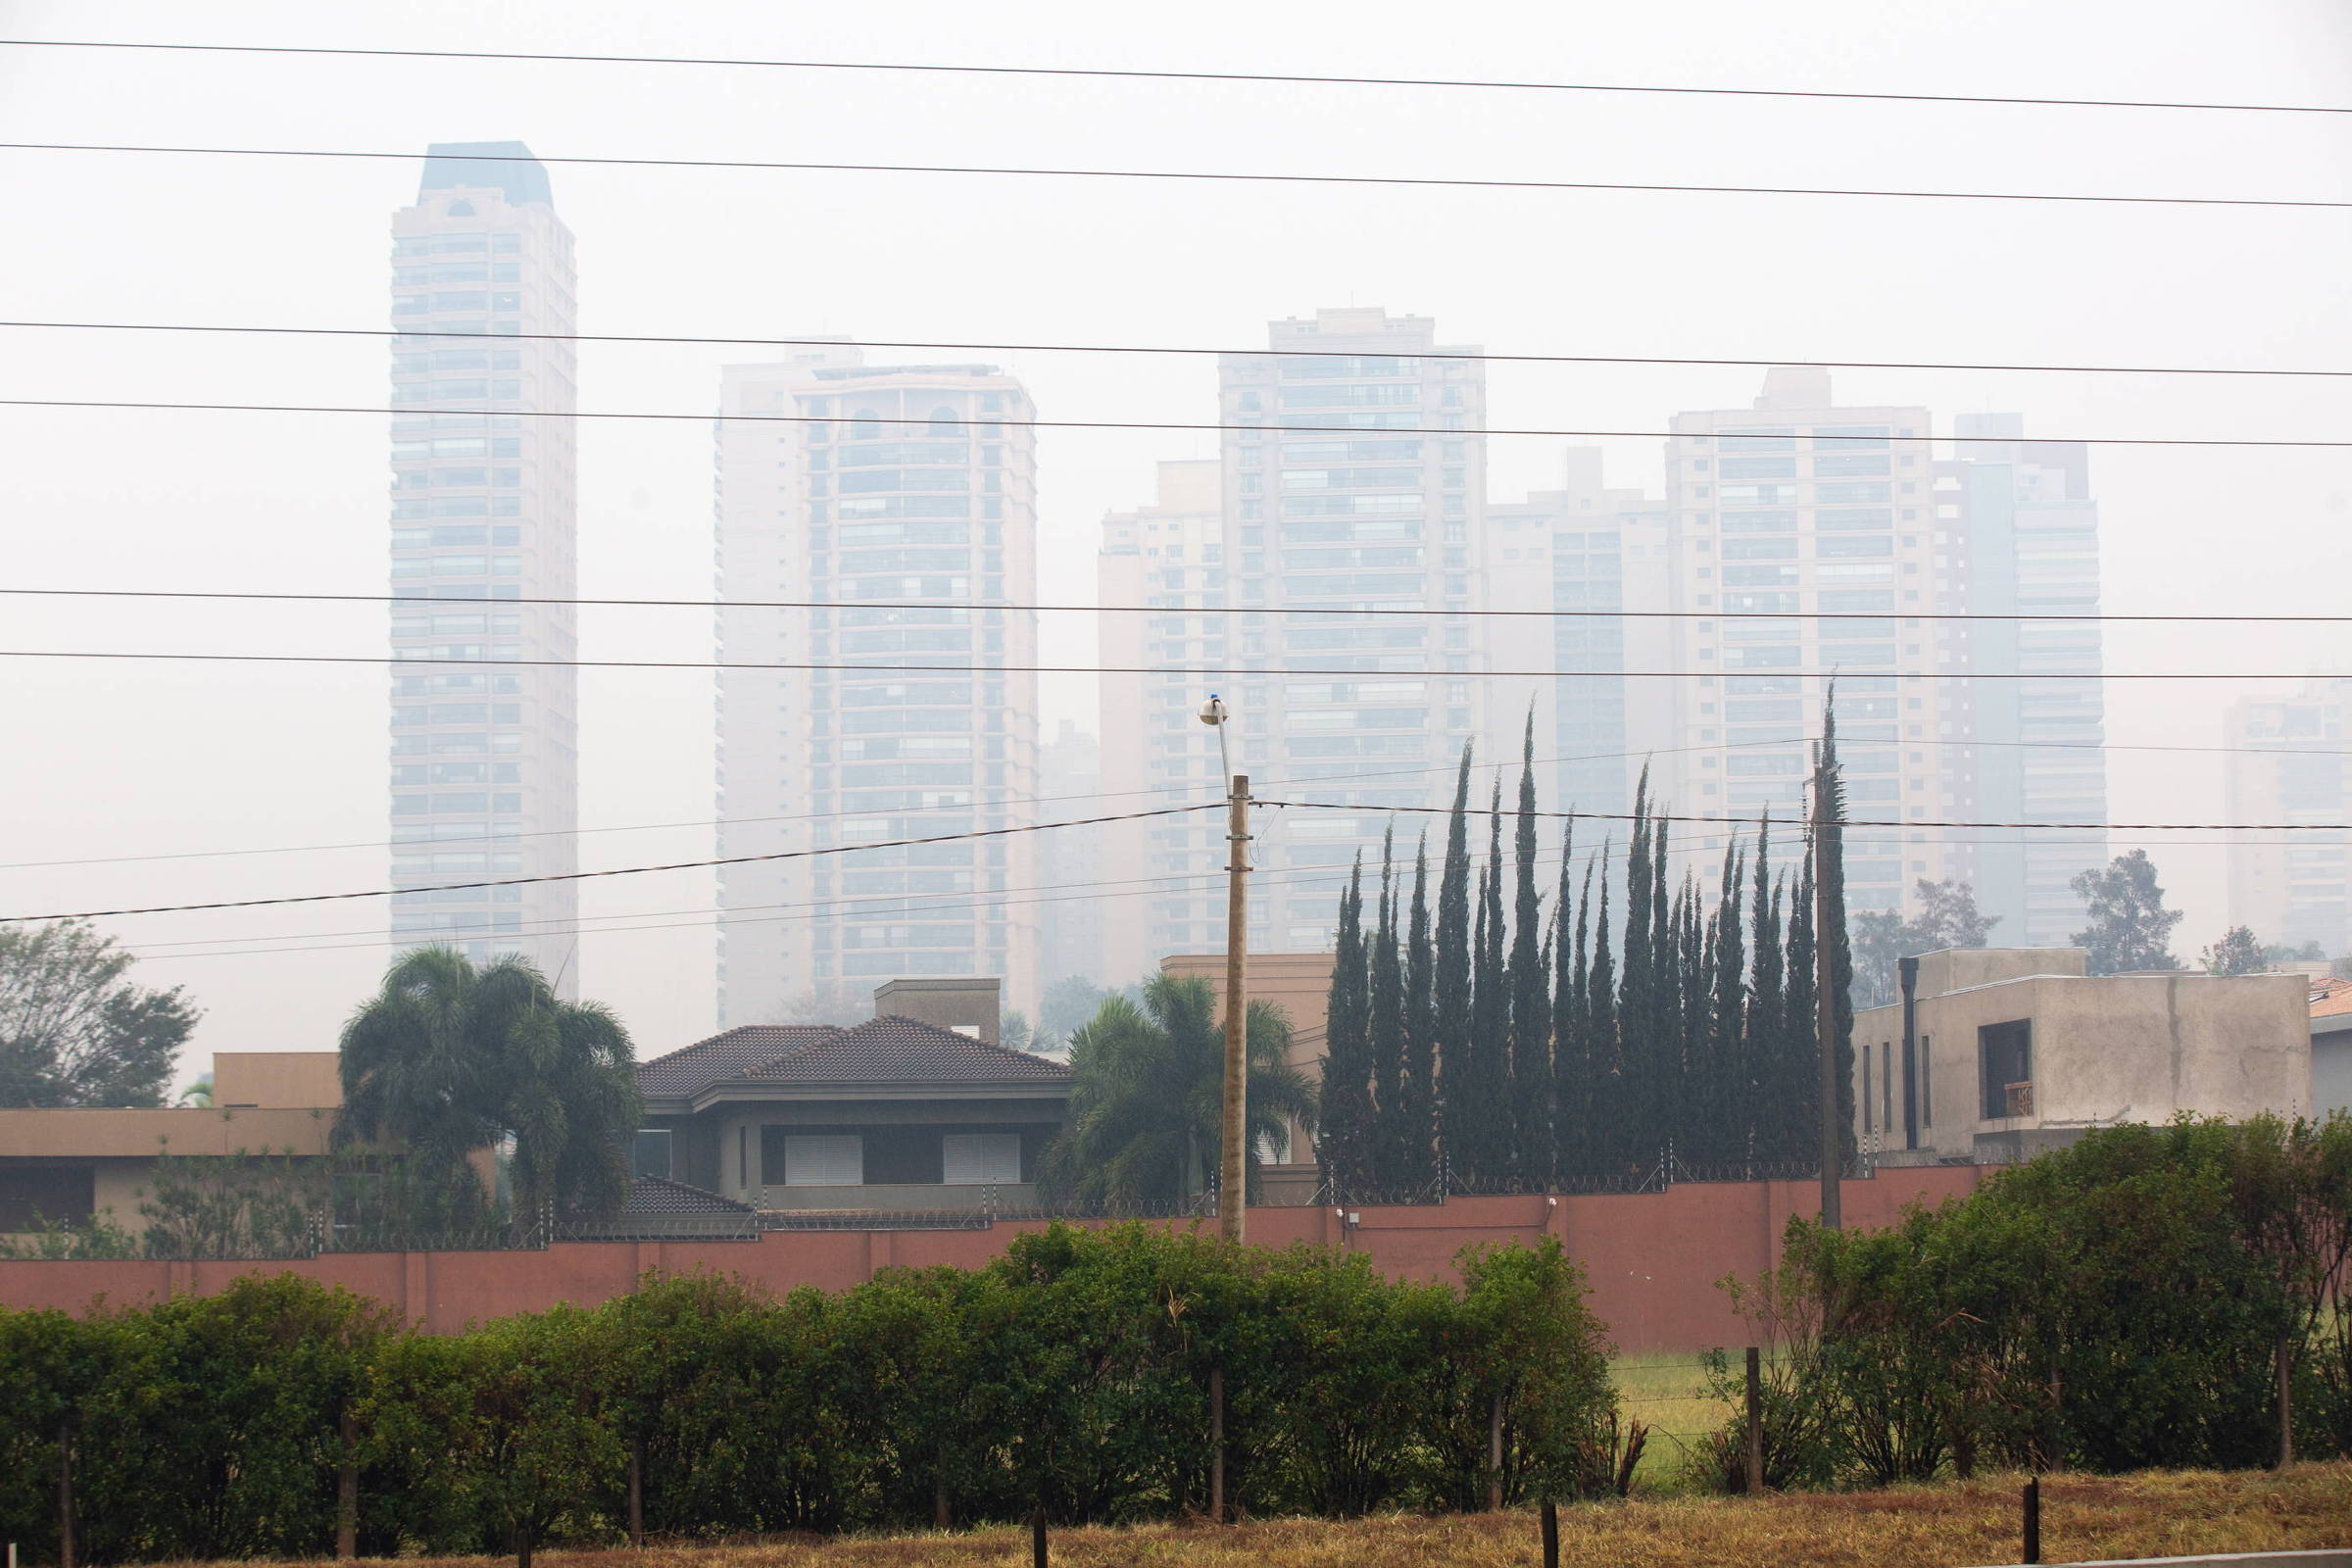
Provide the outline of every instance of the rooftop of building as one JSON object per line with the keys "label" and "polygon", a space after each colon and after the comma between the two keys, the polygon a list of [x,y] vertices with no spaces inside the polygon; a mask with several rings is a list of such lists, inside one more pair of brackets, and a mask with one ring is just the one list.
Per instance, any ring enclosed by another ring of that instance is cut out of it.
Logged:
{"label": "rooftop of building", "polygon": [[901,1016],[885,1015],[855,1025],[751,1025],[738,1027],[638,1066],[640,1092],[652,1098],[690,1098],[717,1084],[784,1085],[937,1085],[950,1087],[978,1084],[1034,1083],[1047,1092],[1068,1085],[1069,1067],[1030,1053],[995,1045],[959,1031]]}
{"label": "rooftop of building", "polygon": [[553,205],[552,190],[546,169],[534,157],[525,143],[516,141],[428,144],[418,194],[457,189],[498,189],[512,205],[540,204]]}

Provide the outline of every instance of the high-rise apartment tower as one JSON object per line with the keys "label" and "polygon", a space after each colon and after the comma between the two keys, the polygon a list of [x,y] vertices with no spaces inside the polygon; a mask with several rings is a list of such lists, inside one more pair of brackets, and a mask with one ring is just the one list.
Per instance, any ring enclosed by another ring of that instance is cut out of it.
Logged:
{"label": "high-rise apartment tower", "polygon": [[722,867],[719,1016],[736,1025],[825,1014],[858,1017],[875,984],[897,976],[1001,976],[1007,1004],[1034,1014],[1038,966],[1036,835],[1018,834],[885,848],[884,842],[1017,826],[1036,819],[1039,774],[1036,614],[1036,577],[1034,409],[1020,382],[985,365],[864,367],[851,348],[826,348],[785,364],[727,368],[718,436],[717,580],[722,600],[816,602],[818,610],[724,609],[717,618],[721,661],[804,667],[722,670],[719,681],[718,808],[721,858],[848,850]]}
{"label": "high-rise apartment tower", "polygon": [[575,989],[576,885],[566,881],[433,892],[430,884],[559,874],[576,869],[576,672],[555,663],[577,657],[574,612],[559,601],[576,597],[574,423],[575,388],[573,237],[556,214],[546,172],[521,142],[432,145],[416,203],[395,214],[392,229],[391,502],[392,666],[390,778],[393,885],[391,930],[403,943],[451,942],[475,959],[511,953],[528,956],[567,994]]}

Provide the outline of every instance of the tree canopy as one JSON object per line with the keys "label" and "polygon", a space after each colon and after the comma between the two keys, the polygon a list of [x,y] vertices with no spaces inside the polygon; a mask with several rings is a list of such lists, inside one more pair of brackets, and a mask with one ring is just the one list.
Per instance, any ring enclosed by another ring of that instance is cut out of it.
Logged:
{"label": "tree canopy", "polygon": [[122,978],[135,959],[110,937],[79,920],[0,929],[0,1107],[151,1107],[163,1104],[174,1057],[202,1014],[179,987],[160,991],[137,987]]}
{"label": "tree canopy", "polygon": [[2104,871],[2084,871],[2074,876],[2069,886],[2084,903],[2090,924],[2072,938],[2073,945],[2086,949],[2088,973],[2100,975],[2135,970],[2167,970],[2180,967],[2169,950],[2170,936],[2183,914],[2163,907],[2164,891],[2156,879],[2156,868],[2143,849],[2115,858]]}
{"label": "tree canopy", "polygon": [[492,1202],[468,1157],[513,1138],[514,1211],[524,1215],[546,1204],[584,1212],[615,1207],[625,1197],[629,1180],[627,1141],[639,1118],[631,1043],[617,1017],[600,1004],[564,1003],[534,966],[512,956],[477,966],[452,947],[426,947],[404,954],[392,964],[377,995],[357,1009],[340,1036],[344,1104],[334,1133],[338,1144],[392,1140],[405,1151],[407,1182],[402,1203],[411,1223],[478,1224],[489,1216]]}
{"label": "tree canopy", "polygon": [[[1046,1152],[1042,1178],[1049,1189],[1069,1197],[1125,1205],[1179,1203],[1203,1192],[1221,1148],[1222,1023],[1215,993],[1206,979],[1161,976],[1145,984],[1141,1005],[1114,995],[1070,1039],[1072,1094],[1065,1127]],[[1291,1118],[1313,1130],[1318,1104],[1313,1084],[1286,1062],[1293,1036],[1287,1016],[1270,1003],[1250,1002],[1247,1011],[1249,1158],[1253,1187],[1260,1147],[1281,1144]]]}
{"label": "tree canopy", "polygon": [[1914,884],[1920,912],[1907,920],[1895,911],[1865,910],[1853,916],[1851,926],[1855,974],[1854,999],[1856,1006],[1884,1005],[1896,1000],[1899,994],[1898,967],[1900,958],[1945,950],[1982,948],[2001,917],[1984,915],[1977,906],[1974,890],[1968,882],[1918,880]]}
{"label": "tree canopy", "polygon": [[2199,961],[2209,974],[2220,976],[2263,973],[2269,966],[2272,956],[2247,925],[2234,925],[2226,930],[2219,942],[2202,950]]}

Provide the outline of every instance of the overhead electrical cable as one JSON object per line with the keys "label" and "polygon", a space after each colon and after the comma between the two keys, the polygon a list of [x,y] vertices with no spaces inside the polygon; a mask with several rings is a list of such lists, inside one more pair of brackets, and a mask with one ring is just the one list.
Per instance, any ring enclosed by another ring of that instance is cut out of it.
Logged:
{"label": "overhead electrical cable", "polygon": [[[499,342],[539,341],[664,346],[710,346],[766,348],[842,347],[880,350],[943,350],[1002,354],[1042,353],[1314,360],[1362,358],[1358,351],[1280,347],[1231,348],[1163,345],[928,341],[832,337],[776,338],[654,334],[454,331],[414,326],[378,328],[67,320],[0,320],[0,328],[196,333]],[[1747,358],[1573,355],[1436,350],[1405,356],[1434,363],[1934,370],[2036,373],[2352,378],[2352,369],[2314,368],[2259,368],[1801,359],[1792,357]]]}
{"label": "overhead electrical cable", "polygon": [[1792,679],[1872,678],[1945,681],[2100,681],[2211,680],[2279,681],[2352,678],[2324,672],[2214,671],[1972,671],[1895,670],[1850,667],[1808,670],[1778,668],[1751,670],[1499,669],[1428,671],[1391,671],[1230,664],[1071,665],[752,662],[448,658],[395,654],[343,656],[66,650],[0,650],[0,659],[76,659],[106,661],[349,664],[483,668],[597,668],[923,673],[1097,675],[1107,674],[1364,678],[1392,674],[1425,675],[1449,680],[1579,677],[1628,679],[1713,679],[1726,674],[1769,674]]}
{"label": "overhead electrical cable", "polygon": [[[1103,180],[1469,189],[1508,191],[1605,192],[1897,199],[2323,211],[2352,211],[2352,200],[2067,192],[2012,192],[1849,187],[1781,186],[1449,176],[1424,176],[1002,166],[551,155],[536,154],[529,160],[542,166],[1004,176]],[[409,151],[1,141],[0,150],[44,152],[417,162],[423,155]],[[515,163],[514,155],[432,152],[435,162]]]}
{"label": "overhead electrical cable", "polygon": [[[1331,434],[1365,440],[1399,435],[1612,439],[1721,440],[1735,444],[1753,435],[1740,430],[1581,429],[1514,427],[1371,426],[1298,422],[1273,425],[1189,421],[944,418],[704,412],[551,410],[495,407],[452,409],[423,406],[226,403],[152,400],[112,400],[0,397],[0,407],[138,411],[402,416],[420,419],[502,417],[683,421],[693,423],[876,424],[914,428],[947,426],[958,429],[1115,430],[1200,432],[1250,431],[1262,435]],[[2219,438],[2046,435],[2033,438],[2034,443],[2089,446],[2239,449],[2352,449],[2352,439]],[[1919,434],[1869,437],[1896,444],[2019,445],[2020,437]]]}
{"label": "overhead electrical cable", "polygon": [[0,46],[41,48],[419,60],[612,65],[1168,81],[1397,87],[1523,92],[1690,96],[1863,102],[2281,114],[2352,115],[2352,107],[2233,101],[2211,101],[1623,83],[1527,79],[1153,69],[588,53],[584,52],[458,50],[212,43],[141,40],[0,39]]}
{"label": "overhead electrical cable", "polygon": [[855,852],[994,838],[1102,823],[1180,814],[1225,808],[1225,802],[1210,802],[1059,821],[965,830],[951,833],[657,864],[395,888],[274,897],[183,905],[24,915],[0,915],[0,924],[334,902],[434,892],[450,892],[556,882],[581,882],[625,875],[816,858]]}
{"label": "overhead electrical cable", "polygon": [[[1835,824],[1841,827],[2027,830],[2182,831],[2342,832],[2352,829],[2352,822],[2295,823],[2193,823],[1974,821],[1924,819],[1912,821],[1845,818]],[[1816,825],[1810,817],[1705,816],[1651,812],[1642,814],[1581,811],[1539,810],[1529,813],[1538,818],[1575,820],[1662,821],[1732,826],[1762,821],[1770,825],[1803,829]],[[1362,812],[1369,808],[1338,802],[1255,799],[1250,803],[1257,807]],[[1377,809],[1417,814],[1450,815],[1450,808],[1395,806]],[[1478,816],[1512,816],[1519,813],[1511,807],[1500,811],[1473,810],[1466,814]]]}
{"label": "overhead electrical cable", "polygon": [[600,608],[662,608],[704,610],[906,611],[965,610],[1054,613],[1121,613],[1179,619],[1187,615],[1424,616],[1453,618],[1635,619],[1755,621],[1829,620],[1993,621],[2341,624],[2352,621],[2352,614],[2252,614],[2208,612],[2090,613],[1964,612],[1728,612],[1709,610],[1463,609],[1303,606],[1186,606],[1026,603],[998,600],[727,600],[470,595],[421,593],[343,594],[252,591],[0,587],[0,596],[380,604],[412,609],[459,605],[500,606],[538,605]]}

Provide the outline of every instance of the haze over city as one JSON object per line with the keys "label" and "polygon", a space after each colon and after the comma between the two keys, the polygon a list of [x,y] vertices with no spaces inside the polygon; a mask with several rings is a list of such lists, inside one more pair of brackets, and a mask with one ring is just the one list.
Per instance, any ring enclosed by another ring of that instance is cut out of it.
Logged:
{"label": "haze over city", "polygon": [[[1433,415],[1446,346],[1491,354],[1469,429],[1666,432],[1686,413],[1756,432],[1771,365],[1792,361],[2341,369],[2352,350],[2343,210],[567,165],[566,157],[1186,171],[1508,180],[2352,200],[2352,141],[2311,117],[1760,98],[17,48],[0,53],[0,140],[356,151],[371,159],[0,150],[18,220],[0,274],[15,321],[350,328],[355,337],[9,327],[0,398],[384,409],[392,214],[422,206],[427,145],[527,144],[569,236],[579,333],[862,343],[862,367],[992,367],[971,393],[1026,400],[1043,422],[1215,425],[1239,418],[1250,372],[1206,356],[931,347],[1054,344],[1266,351],[1269,323],[1427,321]],[[2328,4],[2203,8],[1962,4],[1900,20],[1868,4],[1781,13],[1705,3],[1661,11],[1493,6],[1446,19],[1407,6],[1187,9],[1180,23],[1093,7],[706,8],[651,20],[607,7],[226,7],[205,14],[205,42],[1424,76],[2279,103],[2352,100],[2352,20]],[[342,656],[352,664],[11,659],[6,911],[26,915],[382,887],[388,840],[383,604],[11,597],[11,650]],[[2341,379],[1855,368],[1785,383],[1784,409],[1925,411],[1938,438],[1972,417],[2015,415],[2027,440],[2090,442],[2081,496],[2096,503],[2096,606],[2104,614],[2339,614],[2348,480],[2341,449],[2098,443],[2341,440],[2352,399]],[[6,406],[10,587],[384,595],[388,441],[383,414]],[[711,600],[713,427],[724,368],[833,353],[813,345],[581,342],[576,408],[669,416],[577,421],[578,596]],[[2104,807],[2112,823],[2227,823],[2228,706],[2348,667],[2339,625],[2119,623],[2100,629],[2103,671],[2245,676],[2103,683]],[[219,1050],[320,1050],[391,954],[382,900],[109,918],[149,984],[185,984],[206,1010],[181,1076]],[[745,791],[714,794],[712,670],[587,667],[577,671],[579,868],[712,859]],[[563,984],[617,1008],[647,1055],[701,1038],[722,1020],[710,868],[583,882]],[[1103,593],[1104,516],[1153,507],[1161,463],[1221,459],[1243,504],[1232,431],[1043,427],[1006,467],[1034,481],[1034,600],[1083,607]],[[1664,438],[1489,435],[1460,520],[1484,530],[1531,495],[1596,484],[1668,503]],[[2106,850],[2148,849],[2178,908],[2184,959],[2230,924],[2226,834],[2120,830]],[[715,657],[710,610],[583,606],[578,658],[706,664]],[[0,7],[9,37],[172,39],[180,11]],[[1135,714],[1107,676],[1042,675],[1027,722],[1112,739]],[[1127,632],[1090,613],[1040,614],[1034,663],[1091,667]],[[1498,603],[1524,587],[1491,532],[1464,601]],[[1667,682],[1633,680],[1625,690],[1629,749],[1666,745],[1644,726]],[[1094,879],[1097,836],[1015,887]],[[1730,365],[1535,364],[1516,355],[1734,360]],[[1460,727],[1513,737],[1526,690]],[[1819,421],[1831,441],[1878,441],[1898,421]],[[812,810],[798,775],[773,778],[775,814]],[[1237,700],[1236,741],[1268,740],[1268,713]],[[1033,820],[1129,808],[1109,799],[1037,808]],[[1316,473],[1358,473],[1389,457],[1339,452]],[[1934,541],[1892,547],[1938,571]],[[1004,415],[973,402],[939,428]],[[758,724],[728,711],[730,754]]]}

